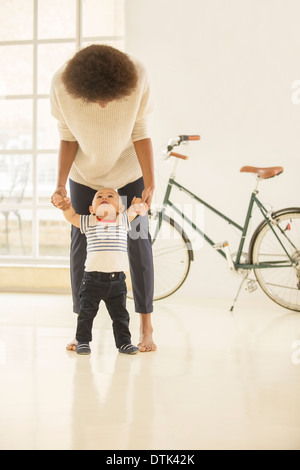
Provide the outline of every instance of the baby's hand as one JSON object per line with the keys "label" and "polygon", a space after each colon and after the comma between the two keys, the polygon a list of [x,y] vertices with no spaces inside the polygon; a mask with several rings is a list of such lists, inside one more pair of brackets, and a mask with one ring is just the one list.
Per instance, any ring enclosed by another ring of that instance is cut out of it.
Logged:
{"label": "baby's hand", "polygon": [[149,209],[147,204],[145,203],[141,203],[141,198],[138,198],[134,197],[132,201],[132,203],[129,209],[128,210],[128,215],[136,215],[145,216],[147,212]]}
{"label": "baby's hand", "polygon": [[68,209],[71,207],[71,203],[70,198],[66,197],[62,197],[62,196],[56,193],[52,195],[52,202],[54,206],[63,210],[63,211]]}

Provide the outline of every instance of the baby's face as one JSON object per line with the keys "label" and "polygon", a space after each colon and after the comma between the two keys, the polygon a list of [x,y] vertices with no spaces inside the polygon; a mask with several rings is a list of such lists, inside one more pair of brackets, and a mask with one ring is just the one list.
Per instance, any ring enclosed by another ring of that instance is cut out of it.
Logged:
{"label": "baby's face", "polygon": [[118,215],[121,209],[122,201],[119,195],[115,190],[111,189],[105,189],[100,190],[95,194],[90,211],[95,214],[97,213],[97,209],[101,206],[101,210],[103,206],[103,213],[107,207],[107,212],[110,213],[112,212],[112,209],[114,209],[115,214]]}

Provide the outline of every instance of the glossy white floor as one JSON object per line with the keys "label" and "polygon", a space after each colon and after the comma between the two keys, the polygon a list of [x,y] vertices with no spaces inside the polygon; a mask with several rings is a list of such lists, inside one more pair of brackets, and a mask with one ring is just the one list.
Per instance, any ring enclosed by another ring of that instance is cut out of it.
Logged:
{"label": "glossy white floor", "polygon": [[[96,318],[91,357],[81,356],[65,351],[65,345],[73,336],[75,323],[69,296],[18,294],[1,294],[0,370],[1,374],[0,401],[0,449],[83,449],[87,450],[142,449],[158,450],[203,449],[300,449],[300,315],[284,310],[261,296],[245,294],[239,302],[233,315],[229,311],[231,301],[222,299],[189,299],[176,296],[155,305],[154,323],[158,348],[156,352],[127,356],[118,354],[114,346],[109,317],[104,306]],[[138,339],[138,319],[129,301],[129,309],[132,314],[131,328],[134,342]]]}

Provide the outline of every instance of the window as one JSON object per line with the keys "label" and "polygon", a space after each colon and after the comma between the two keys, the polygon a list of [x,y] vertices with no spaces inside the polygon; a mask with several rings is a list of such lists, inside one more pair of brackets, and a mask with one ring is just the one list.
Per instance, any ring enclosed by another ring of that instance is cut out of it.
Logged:
{"label": "window", "polygon": [[55,119],[50,115],[49,96],[50,82],[55,71],[79,49],[91,43],[106,43],[123,50],[124,18],[124,0],[0,0],[0,57],[2,68],[0,79],[0,263],[47,264],[67,264],[69,255],[69,225],[64,219],[61,212],[51,206],[50,197],[56,184],[57,156],[59,138]]}

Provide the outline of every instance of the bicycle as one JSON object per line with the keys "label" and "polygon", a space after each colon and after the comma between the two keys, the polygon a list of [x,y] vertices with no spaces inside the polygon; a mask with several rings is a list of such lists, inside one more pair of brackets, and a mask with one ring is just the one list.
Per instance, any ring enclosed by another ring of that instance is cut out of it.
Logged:
{"label": "bicycle", "polygon": [[[173,166],[167,185],[161,206],[149,214],[150,230],[152,242],[155,277],[154,300],[163,299],[173,294],[183,285],[189,273],[191,263],[194,259],[193,245],[189,237],[182,227],[183,223],[179,223],[166,212],[169,207],[178,215],[182,222],[186,223],[196,232],[226,260],[230,271],[242,275],[242,281],[231,308],[232,311],[242,286],[246,280],[250,292],[256,289],[258,283],[265,294],[282,307],[295,311],[300,311],[300,206],[278,210],[274,212],[267,209],[257,198],[259,182],[280,175],[283,171],[283,167],[274,167],[262,168],[246,166],[240,168],[240,172],[251,173],[256,176],[256,185],[251,195],[243,227],[182,185],[176,179],[176,170],[179,159],[188,160],[187,156],[173,152],[174,147],[190,141],[200,140],[200,135],[182,135],[170,140],[164,153],[166,159],[174,158]],[[237,229],[240,233],[237,255],[231,255],[228,242],[217,243],[210,238],[199,225],[191,220],[171,199],[171,192],[173,188],[177,188],[225,221]],[[245,243],[253,210],[256,204],[264,218],[254,231],[249,244],[248,253],[244,253]],[[252,269],[255,275],[255,280],[248,279]]]}

